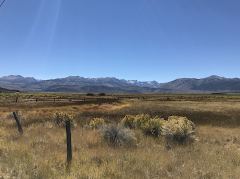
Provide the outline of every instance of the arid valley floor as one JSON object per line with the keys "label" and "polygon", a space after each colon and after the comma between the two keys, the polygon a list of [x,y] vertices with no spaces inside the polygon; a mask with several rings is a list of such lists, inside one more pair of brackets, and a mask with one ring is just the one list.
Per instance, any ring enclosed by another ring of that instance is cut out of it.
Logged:
{"label": "arid valley floor", "polygon": [[[233,94],[225,95],[221,94],[183,95],[120,95],[99,97],[74,94],[16,94],[8,94],[1,93],[0,98],[0,178],[57,178],[81,178],[85,179],[118,178],[152,178],[170,178],[174,179],[183,178],[209,179],[214,178],[221,179],[239,179],[240,173],[240,95]],[[148,114],[166,119],[170,116],[185,116],[196,124],[196,139],[193,143],[181,145],[174,144],[167,147],[164,137],[154,137],[146,135],[137,129],[131,129],[136,137],[136,145],[130,147],[124,146],[112,147],[102,140],[99,130],[86,127],[90,120],[94,118],[102,118],[109,123],[119,123],[127,115],[137,115],[140,114]],[[70,169],[66,171],[66,137],[65,128],[54,125],[52,115],[57,112],[64,112],[72,115],[77,125],[72,131],[73,158]],[[19,135],[12,112],[18,111],[23,129],[23,135]]]}

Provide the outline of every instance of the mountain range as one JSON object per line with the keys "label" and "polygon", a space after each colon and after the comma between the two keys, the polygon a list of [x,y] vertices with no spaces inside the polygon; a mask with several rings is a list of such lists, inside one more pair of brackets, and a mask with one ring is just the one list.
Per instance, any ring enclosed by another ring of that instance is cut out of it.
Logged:
{"label": "mountain range", "polygon": [[17,90],[10,90],[5,88],[1,88],[0,86],[0,93],[10,93],[21,92]]}
{"label": "mountain range", "polygon": [[102,92],[109,93],[158,93],[162,92],[169,93],[184,93],[217,92],[240,92],[240,78],[228,78],[217,76],[212,76],[205,78],[198,79],[196,78],[182,78],[172,81],[165,83],[159,83],[156,81],[149,81],[143,82],[135,80],[128,80],[106,77],[108,78],[85,78],[77,76],[70,76],[65,78],[61,78],[45,80],[38,80],[32,77],[25,77],[18,75],[12,75],[8,76],[0,77],[0,88],[4,89],[34,92],[63,92],[98,93]]}

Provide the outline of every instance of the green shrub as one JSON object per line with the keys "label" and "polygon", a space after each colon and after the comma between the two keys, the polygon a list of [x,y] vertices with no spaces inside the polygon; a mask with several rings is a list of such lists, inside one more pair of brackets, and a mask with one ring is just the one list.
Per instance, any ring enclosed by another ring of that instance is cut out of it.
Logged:
{"label": "green shrub", "polygon": [[122,119],[121,123],[123,126],[131,129],[135,128],[134,124],[135,116],[131,115],[127,115]]}
{"label": "green shrub", "polygon": [[146,122],[150,120],[150,116],[147,114],[141,114],[139,115],[129,115],[125,116],[121,122],[122,125],[128,128],[132,129],[136,128],[140,128],[140,129],[144,126]]}
{"label": "green shrub", "polygon": [[162,129],[165,122],[164,119],[163,119],[156,117],[154,118],[153,118],[144,123],[143,127],[142,125],[142,129],[144,133],[144,134],[149,135],[156,137],[159,137],[162,133]]}
{"label": "green shrub", "polygon": [[175,116],[170,116],[166,122],[164,124],[162,130],[163,135],[166,137],[167,142],[173,141],[179,143],[179,144],[183,144],[187,142],[191,142],[194,141],[195,137],[195,126],[193,122],[189,120],[185,117]]}
{"label": "green shrub", "polygon": [[136,138],[134,132],[129,129],[122,127],[124,126],[119,126],[112,125],[108,126],[104,126],[101,130],[102,137],[104,140],[108,145],[113,147],[126,146],[131,147],[129,146],[134,146],[136,143]]}
{"label": "green shrub", "polygon": [[70,114],[62,112],[56,112],[55,114],[54,112],[53,118],[53,122],[56,126],[61,127],[65,127],[66,121],[70,120],[71,124],[71,127],[76,127],[77,125],[77,124],[74,120],[73,116]]}
{"label": "green shrub", "polygon": [[104,125],[105,125],[105,120],[101,118],[96,118],[92,119],[89,123],[90,128],[94,129],[98,129]]}
{"label": "green shrub", "polygon": [[140,129],[147,135],[151,135],[157,137],[161,135],[163,123],[165,122],[164,119],[158,118],[160,117],[151,118],[150,115],[146,114],[142,114],[138,115],[135,116],[133,115],[128,115],[124,117],[124,118],[121,122],[122,125],[128,128],[133,129]]}
{"label": "green shrub", "polygon": [[150,115],[146,114],[139,114],[141,115],[136,115],[135,117],[134,124],[135,128],[142,129],[143,129],[147,122],[148,123],[149,122],[151,118]]}

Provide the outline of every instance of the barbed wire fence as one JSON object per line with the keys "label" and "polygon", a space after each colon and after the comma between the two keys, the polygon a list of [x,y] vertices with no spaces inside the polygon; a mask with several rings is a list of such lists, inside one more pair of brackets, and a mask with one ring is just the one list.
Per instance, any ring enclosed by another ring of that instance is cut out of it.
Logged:
{"label": "barbed wire fence", "polygon": [[6,0],[2,0],[2,2],[0,4],[0,8],[3,6]]}

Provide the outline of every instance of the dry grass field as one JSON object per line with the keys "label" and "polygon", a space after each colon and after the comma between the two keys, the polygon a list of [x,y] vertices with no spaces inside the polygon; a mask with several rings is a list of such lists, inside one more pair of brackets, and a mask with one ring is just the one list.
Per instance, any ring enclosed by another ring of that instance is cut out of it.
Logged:
{"label": "dry grass field", "polygon": [[[0,178],[45,178],[70,178],[90,179],[115,178],[144,178],[148,179],[157,178],[185,179],[189,178],[204,179],[218,178],[227,179],[239,179],[240,173],[240,96],[236,95],[125,95],[98,97],[88,97],[76,94],[19,94],[18,102],[15,101],[16,95],[12,94],[0,94]],[[169,146],[166,145],[166,139],[162,136],[156,137],[145,135],[140,129],[131,129],[136,138],[136,145],[130,146],[110,146],[103,139],[100,130],[87,127],[92,118],[103,118],[109,125],[119,123],[125,116],[129,115],[148,114],[153,117],[158,116],[165,119],[172,115],[185,116],[196,124],[196,140],[192,143],[180,144],[174,143]],[[65,128],[54,125],[53,114],[56,112],[65,112],[73,115],[77,125],[72,131],[73,159],[69,170],[66,170],[66,137]],[[18,111],[24,133],[20,135],[17,130],[12,111]]]}

